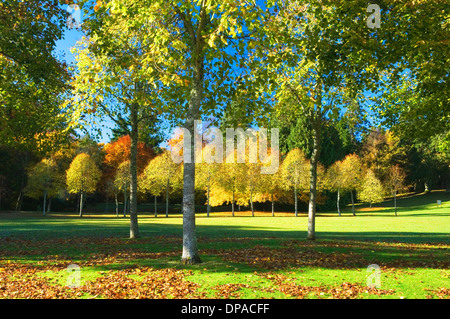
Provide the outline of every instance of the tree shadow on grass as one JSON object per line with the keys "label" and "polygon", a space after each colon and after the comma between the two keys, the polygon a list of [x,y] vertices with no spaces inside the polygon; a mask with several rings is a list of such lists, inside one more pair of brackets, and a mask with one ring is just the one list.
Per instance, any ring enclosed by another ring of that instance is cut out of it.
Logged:
{"label": "tree shadow on grass", "polygon": [[[122,238],[126,240],[129,235],[129,225],[123,221],[115,221],[91,220],[87,221],[74,219],[56,219],[48,220],[42,218],[38,219],[25,219],[6,225],[0,229],[0,245],[8,238],[22,238],[39,241],[54,238],[64,239],[83,238],[100,238],[105,237]],[[217,240],[221,239],[239,242],[239,239],[251,238],[260,239],[266,238],[279,239],[304,239],[307,235],[306,230],[286,229],[275,227],[255,226],[245,225],[197,225],[196,230],[198,238]],[[450,244],[450,233],[441,232],[387,231],[324,231],[316,230],[316,240],[362,240],[416,243],[439,242]],[[157,238],[157,244],[166,237],[182,237],[182,223],[159,223],[147,220],[139,225],[142,238],[150,239]],[[249,218],[257,222],[258,217]],[[384,226],[380,225],[380,230]]]}
{"label": "tree shadow on grass", "polygon": [[[366,267],[371,263],[394,265],[404,268],[448,268],[449,258],[447,251],[450,240],[450,233],[440,232],[433,233],[382,231],[317,231],[317,241],[309,241],[305,239],[307,234],[305,230],[287,230],[282,228],[246,225],[197,225],[198,243],[201,255],[205,262],[199,265],[185,266],[180,265],[182,227],[180,223],[160,223],[149,220],[139,225],[143,238],[131,240],[127,239],[129,227],[126,223],[115,221],[91,220],[78,223],[76,219],[43,219],[25,219],[8,225],[0,230],[0,259],[4,257],[26,261],[48,260],[48,256],[63,255],[65,260],[93,260],[93,266],[103,270],[145,266],[158,268],[205,269],[212,272],[246,272],[274,270],[295,267],[351,268]],[[117,261],[107,264],[95,263],[95,254],[101,254],[111,257],[117,257]],[[151,253],[160,254],[152,257]]]}

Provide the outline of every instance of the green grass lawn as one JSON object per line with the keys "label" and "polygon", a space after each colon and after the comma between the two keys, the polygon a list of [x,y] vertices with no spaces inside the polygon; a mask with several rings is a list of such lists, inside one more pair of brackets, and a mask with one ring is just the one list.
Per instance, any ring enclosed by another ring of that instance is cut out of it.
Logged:
{"label": "green grass lawn", "polygon": [[[44,217],[34,212],[0,213],[0,298],[253,298],[450,298],[450,260],[448,250],[450,241],[450,195],[443,192],[403,197],[398,200],[398,215],[394,216],[391,200],[370,209],[360,204],[354,217],[348,207],[339,218],[335,212],[319,214],[316,219],[317,241],[306,241],[307,218],[305,213],[297,217],[272,217],[262,213],[255,216],[224,217],[224,213],[213,213],[208,219],[203,212],[198,214],[197,223],[198,244],[203,263],[189,266],[180,264],[181,252],[182,219],[177,215],[155,218],[150,214],[143,214],[138,221],[142,238],[131,240],[127,238],[129,231],[129,219],[121,217],[90,215],[82,218],[55,213]],[[376,264],[379,268],[379,287],[367,287],[376,273],[368,272],[367,266]],[[66,271],[70,264],[76,264],[79,271]],[[78,279],[76,287],[67,287],[69,281]],[[436,207],[437,198],[443,201],[442,207]]]}

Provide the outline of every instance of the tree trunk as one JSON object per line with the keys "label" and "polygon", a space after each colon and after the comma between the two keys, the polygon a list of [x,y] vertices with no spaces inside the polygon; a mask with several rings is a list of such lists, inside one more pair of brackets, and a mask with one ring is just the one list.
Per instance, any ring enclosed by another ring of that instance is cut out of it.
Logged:
{"label": "tree trunk", "polygon": [[108,214],[109,210],[109,197],[107,193],[106,196],[106,204],[105,213]]}
{"label": "tree trunk", "polygon": [[52,197],[50,197],[48,198],[47,213],[48,213],[52,212],[51,211]]}
{"label": "tree trunk", "polygon": [[78,194],[78,198],[76,202],[76,206],[77,204],[75,212],[79,212],[80,208],[80,204],[79,206],[80,202],[80,194]]}
{"label": "tree trunk", "polygon": [[116,210],[115,208],[116,212],[116,217],[120,216],[119,215],[119,210],[118,197],[118,193],[115,193],[115,200]]}
{"label": "tree trunk", "polygon": [[184,161],[183,183],[183,203],[182,207],[183,219],[183,240],[182,263],[187,264],[193,264],[201,262],[198,252],[195,221],[195,142],[196,138],[195,133],[195,121],[199,116],[199,112],[202,99],[204,70],[202,48],[204,40],[199,37],[193,40],[194,66],[194,73],[186,121],[185,125],[191,136],[190,145],[191,152],[190,163]]}
{"label": "tree trunk", "polygon": [[308,231],[307,240],[315,240],[315,217],[316,211],[317,189],[317,169],[320,150],[320,118],[318,114],[317,117],[312,125],[313,139],[313,149],[310,161],[310,194],[308,212]]}
{"label": "tree trunk", "polygon": [[168,218],[169,202],[169,179],[167,179],[166,190],[166,218]]}
{"label": "tree trunk", "polygon": [[207,217],[211,216],[210,215],[210,185],[208,182],[207,191]]}
{"label": "tree trunk", "polygon": [[22,206],[23,190],[23,185],[22,183],[20,190],[19,195],[17,199],[15,210],[18,211],[20,211]]}
{"label": "tree trunk", "polygon": [[43,204],[43,216],[47,215],[46,214],[46,203],[47,195],[47,191],[44,191]]}
{"label": "tree trunk", "polygon": [[192,264],[201,262],[198,252],[196,235],[195,230],[195,194],[194,190],[195,180],[195,163],[184,163],[184,178],[183,201],[182,211],[183,213],[183,240],[182,263],[187,264]]}
{"label": "tree trunk", "polygon": [[124,201],[123,208],[123,217],[126,217],[127,207],[127,187],[125,184],[124,189],[124,199],[123,203]]}
{"label": "tree trunk", "polygon": [[397,216],[397,212],[396,199],[396,191],[395,189],[393,193],[394,194],[393,198],[394,196],[394,206],[395,216]]}
{"label": "tree trunk", "polygon": [[341,216],[340,207],[339,203],[340,201],[340,188],[338,188],[337,195],[337,207],[338,215]]}
{"label": "tree trunk", "polygon": [[446,193],[450,193],[450,177],[448,177],[446,181]]}
{"label": "tree trunk", "polygon": [[273,190],[271,193],[271,201],[272,213],[272,217],[276,216],[274,214],[274,201]]}
{"label": "tree trunk", "polygon": [[232,195],[232,215],[234,218],[235,208],[235,192],[233,188]]}
{"label": "tree trunk", "polygon": [[[21,175],[21,184],[18,198],[17,199],[15,210],[20,211],[22,207],[23,199],[23,193],[26,182],[26,172],[22,172]],[[26,151],[24,152],[19,151],[17,154],[18,158],[20,161],[22,165],[22,167],[27,167],[29,162],[30,156],[29,152]]]}
{"label": "tree trunk", "polygon": [[131,204],[130,206],[131,200],[131,196],[129,193],[127,201],[127,212],[130,217],[130,212],[131,210],[130,208]]}
{"label": "tree trunk", "polygon": [[253,218],[254,216],[254,212],[253,197],[253,192],[251,188],[250,195],[250,200],[251,212]]}
{"label": "tree trunk", "polygon": [[131,134],[130,135],[131,140],[130,155],[130,178],[131,176],[130,187],[130,238],[138,238],[140,237],[138,225],[137,198],[137,156],[138,134],[138,106],[136,103],[132,103],[130,109]]}
{"label": "tree trunk", "polygon": [[83,190],[80,194],[79,212],[79,217],[82,217],[83,211],[82,213],[83,209],[84,194]]}
{"label": "tree trunk", "polygon": [[294,185],[294,194],[295,210],[295,217],[299,216],[298,215],[298,200],[297,191],[297,187],[298,186]]}
{"label": "tree trunk", "polygon": [[157,218],[157,197],[155,194],[154,199],[154,217]]}
{"label": "tree trunk", "polygon": [[356,216],[355,212],[354,199],[353,194],[353,190],[350,191],[351,196],[352,210],[353,217],[354,216]]}

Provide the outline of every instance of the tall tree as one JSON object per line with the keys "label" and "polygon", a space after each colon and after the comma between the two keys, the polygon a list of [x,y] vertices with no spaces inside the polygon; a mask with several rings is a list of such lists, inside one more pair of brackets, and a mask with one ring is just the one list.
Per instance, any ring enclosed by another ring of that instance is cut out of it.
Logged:
{"label": "tall tree", "polygon": [[86,194],[93,193],[96,189],[97,184],[101,176],[101,173],[99,169],[96,165],[93,159],[87,154],[81,153],[75,157],[66,173],[66,179],[67,189],[69,193],[79,194],[80,198],[79,209],[79,216],[82,217],[83,206]]}
{"label": "tall tree", "polygon": [[394,207],[395,216],[397,216],[397,202],[396,200],[397,192],[405,187],[405,182],[406,174],[402,168],[397,164],[390,167],[387,181],[388,187],[392,195],[393,195]]}
{"label": "tall tree", "polygon": [[219,169],[216,176],[217,180],[217,183],[212,184],[210,191],[210,206],[218,206],[227,203],[231,203],[231,216],[235,217],[235,208],[236,204],[242,205],[249,202],[245,200],[243,195],[245,192],[246,181],[244,177],[245,171],[245,163],[232,163],[224,162],[219,165]]}
{"label": "tall tree", "polygon": [[[246,58],[245,49],[246,44],[240,39],[254,36],[252,30],[259,25],[258,15],[261,9],[257,6],[248,4],[244,1],[227,0],[219,3],[203,0],[195,2],[189,1],[128,1],[111,1],[107,6],[118,20],[114,22],[122,28],[135,29],[146,24],[143,46],[147,49],[146,56],[142,60],[145,71],[157,69],[160,73],[153,78],[170,88],[161,92],[165,101],[171,102],[167,105],[181,105],[177,110],[172,109],[172,113],[179,115],[190,135],[194,138],[194,121],[200,119],[200,115],[213,115],[220,112],[220,108],[226,102],[225,95],[236,88],[237,84],[234,80],[244,72],[239,68],[240,62]],[[195,263],[200,262],[195,231],[195,173],[194,152],[192,152],[190,161],[184,161],[183,218],[183,242],[182,263]],[[191,139],[191,150],[195,150],[194,139]]]}
{"label": "tall tree", "polygon": [[120,216],[119,215],[119,206],[118,199],[119,189],[117,186],[115,178],[114,179],[110,176],[104,173],[102,176],[101,180],[103,184],[103,191],[106,197],[106,206],[105,210],[108,214],[109,210],[109,204],[108,206],[109,200],[108,202],[109,198],[110,195],[114,196],[115,204],[115,209],[116,217]]}
{"label": "tall tree", "polygon": [[352,213],[355,217],[355,192],[359,189],[361,184],[364,177],[363,166],[360,159],[358,155],[354,153],[348,155],[342,160],[341,169],[341,173],[344,180],[343,184],[350,193],[352,206]]}
{"label": "tall tree", "polygon": [[265,197],[265,201],[270,200],[271,204],[271,208],[272,216],[275,217],[275,202],[281,198],[283,194],[283,183],[281,170],[279,170],[273,174],[267,174],[261,175],[261,187],[260,191]]}
{"label": "tall tree", "polygon": [[249,196],[249,200],[251,212],[252,217],[254,217],[254,202],[259,200],[257,199],[258,195],[262,195],[259,192],[261,181],[260,167],[259,163],[246,163],[246,174],[245,179],[247,182],[246,192]]}
{"label": "tall tree", "polygon": [[308,182],[309,164],[304,154],[300,149],[297,148],[290,151],[286,156],[281,166],[281,173],[284,187],[294,192],[295,216],[298,217],[298,200],[299,192],[304,192],[307,188]]}
{"label": "tall tree", "polygon": [[339,217],[340,215],[341,217],[340,204],[340,197],[341,193],[344,189],[345,185],[345,178],[343,168],[343,162],[341,161],[337,161],[331,165],[327,170],[327,175],[328,183],[327,183],[332,190],[336,190],[337,192],[337,196],[336,205]]}
{"label": "tall tree", "polygon": [[373,171],[369,169],[366,174],[362,183],[361,190],[358,194],[361,201],[369,203],[371,208],[373,203],[382,202],[384,198],[383,196],[384,192],[383,187],[379,179],[375,175]]}
{"label": "tall tree", "polygon": [[[169,195],[174,188],[177,185],[175,177],[178,172],[178,165],[172,160],[170,152],[166,150],[151,160],[145,169],[142,175],[141,184],[142,189],[149,192],[156,197],[164,194],[166,201],[166,217],[168,217],[169,209]],[[155,212],[155,218],[156,216],[156,210]]]}
{"label": "tall tree", "polygon": [[401,143],[401,140],[390,131],[386,131],[380,128],[372,128],[369,134],[362,140],[361,155],[361,159],[366,167],[374,171],[378,179],[382,180],[386,180],[389,173],[389,170],[392,165],[401,164],[405,163],[407,151],[407,147]]}
{"label": "tall tree", "polygon": [[128,203],[128,191],[130,183],[131,177],[130,166],[130,162],[131,161],[127,160],[120,164],[115,173],[115,178],[114,182],[115,186],[118,190],[123,192],[123,216],[126,217],[126,214],[128,210],[127,201]]}
{"label": "tall tree", "polygon": [[138,149],[140,131],[143,127],[141,123],[156,125],[156,123],[149,123],[148,119],[156,119],[159,111],[154,87],[147,84],[145,71],[141,67],[142,53],[139,32],[124,32],[110,17],[103,8],[99,10],[99,4],[92,10],[86,9],[86,27],[89,31],[89,38],[84,38],[76,51],[77,61],[77,73],[73,82],[74,91],[72,99],[68,101],[67,110],[71,115],[71,122],[74,126],[95,124],[99,128],[96,118],[109,118],[126,134],[130,137],[130,150],[129,154],[131,178],[130,183],[130,238],[140,237],[138,224],[137,203]]}
{"label": "tall tree", "polygon": [[53,197],[57,196],[60,191],[64,189],[64,184],[63,179],[58,173],[58,169],[55,160],[43,158],[39,163],[32,167],[28,173],[28,182],[26,187],[24,191],[27,196],[37,199],[43,197],[43,203],[42,210],[44,217],[48,208],[47,205],[47,199]]}
{"label": "tall tree", "polygon": [[[211,189],[215,183],[217,183],[218,178],[217,174],[218,174],[220,168],[220,164],[213,161],[206,162],[205,156],[203,159],[204,162],[196,165],[196,187],[205,191],[206,191],[206,195],[207,203],[206,201],[207,209],[207,217],[209,217],[211,208],[210,201],[210,195]],[[202,155],[209,154],[218,150],[213,150],[212,146],[208,144],[203,147]]]}
{"label": "tall tree", "polygon": [[258,48],[255,54],[255,72],[262,72],[270,75],[271,92],[276,91],[277,108],[279,113],[286,112],[305,119],[311,125],[312,149],[310,160],[309,203],[308,208],[308,239],[315,240],[315,216],[318,193],[317,186],[317,176],[321,147],[321,137],[325,121],[339,119],[340,111],[345,104],[344,99],[355,99],[358,93],[371,88],[378,77],[377,58],[373,53],[378,41],[375,37],[371,37],[372,30],[368,28],[363,17],[367,8],[367,3],[362,1],[355,2],[341,1],[303,1],[299,0],[286,2],[270,1],[274,5],[271,16],[265,24],[266,46]]}

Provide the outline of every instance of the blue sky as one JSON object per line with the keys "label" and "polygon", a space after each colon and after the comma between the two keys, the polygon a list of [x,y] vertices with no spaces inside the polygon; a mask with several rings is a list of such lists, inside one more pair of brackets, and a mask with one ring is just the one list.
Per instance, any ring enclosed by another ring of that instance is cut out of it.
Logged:
{"label": "blue sky", "polygon": [[71,48],[75,45],[78,40],[81,40],[82,36],[82,32],[75,29],[70,30],[69,28],[65,33],[64,39],[59,40],[56,44],[55,55],[70,64],[74,62],[75,60],[73,55],[70,51]]}
{"label": "blue sky", "polygon": [[[71,48],[76,45],[77,41],[81,40],[83,33],[80,29],[72,28],[66,28],[63,39],[59,40],[56,44],[55,52],[54,52],[57,57],[63,59],[68,63],[72,63],[75,61],[73,56],[70,51]],[[73,14],[77,21],[79,18],[79,23],[82,23],[83,19],[81,10],[78,10],[79,14],[75,14],[73,9],[69,8],[70,7],[66,5],[62,7],[72,14]]]}

